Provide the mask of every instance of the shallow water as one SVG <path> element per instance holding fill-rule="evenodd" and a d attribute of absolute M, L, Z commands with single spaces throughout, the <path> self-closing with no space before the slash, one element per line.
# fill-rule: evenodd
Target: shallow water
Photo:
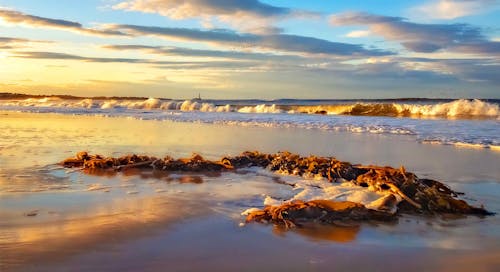
<path fill-rule="evenodd" d="M 450 146 L 419 144 L 409 135 L 374 135 L 291 128 L 236 127 L 232 126 L 121 118 L 4 112 L 0 118 L 0 267 L 4 270 L 39 271 L 132 270 L 155 271 L 168 267 L 176 271 L 204 270 L 245 271 L 285 269 L 295 271 L 331 269 L 410 270 L 453 268 L 457 270 L 491 270 L 500 264 L 500 221 L 497 216 L 483 218 L 473 217 L 453 219 L 404 216 L 395 224 L 364 224 L 354 228 L 324 227 L 313 230 L 301 229 L 288 232 L 268 226 L 253 224 L 239 227 L 244 218 L 239 214 L 250 207 L 261 207 L 266 196 L 288 198 L 296 194 L 289 187 L 275 182 L 276 178 L 298 182 L 299 178 L 281 176 L 255 169 L 218 175 L 188 174 L 162 174 L 151 172 L 96 173 L 89 175 L 59 167 L 55 163 L 81 150 L 107 155 L 117 156 L 129 153 L 182 157 L 197 152 L 208 158 L 218 158 L 224 155 L 234 155 L 248 149 L 271 153 L 282 149 L 306 155 L 311 154 L 332 156 L 355 163 L 402 166 L 420 176 L 443 180 L 456 190 L 467 192 L 466 198 L 475 205 L 483 204 L 493 212 L 500 212 L 500 153 L 486 149 L 463 149 Z M 387 267 L 388 256 L 394 261 Z"/>

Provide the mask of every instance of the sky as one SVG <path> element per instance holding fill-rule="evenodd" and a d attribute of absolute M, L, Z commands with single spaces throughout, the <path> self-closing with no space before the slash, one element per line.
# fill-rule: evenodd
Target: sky
<path fill-rule="evenodd" d="M 500 98 L 500 0 L 387 1 L 383 0 L 347 1 L 304 0 L 300 1 L 240 0 L 77 0 L 71 1 L 49 0 L 0 0 L 0 92 L 11 92 L 37 94 L 65 94 L 81 96 L 130 96 L 176 98 L 183 99 L 197 97 L 219 99 L 269 99 L 288 98 L 305 99 L 393 98 L 410 97 L 451 98 Z"/>

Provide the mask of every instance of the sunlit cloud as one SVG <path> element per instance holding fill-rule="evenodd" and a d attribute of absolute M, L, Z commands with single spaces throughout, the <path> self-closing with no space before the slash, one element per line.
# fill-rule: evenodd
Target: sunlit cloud
<path fill-rule="evenodd" d="M 359 13 L 355 12 L 332 15 L 330 19 L 331 24 L 336 26 L 349 25 L 365 25 L 369 27 L 371 32 L 381 36 L 388 40 L 400 42 L 406 49 L 415 52 L 430 53 L 445 49 L 453 51 L 471 54 L 489 54 L 500 55 L 500 43 L 493 41 L 489 41 L 483 34 L 480 28 L 467 24 L 424 24 L 411 22 L 403 18 L 377 15 L 366 13 Z"/>
<path fill-rule="evenodd" d="M 58 19 L 49 18 L 26 14 L 18 11 L 0 8 L 0 19 L 8 23 L 18 25 L 16 24 L 32 27 L 37 27 L 57 29 L 70 31 L 84 34 L 88 35 L 103 36 L 125 36 L 125 34 L 118 31 L 112 30 L 104 30 L 84 27 L 83 25 L 77 22 Z"/>
<path fill-rule="evenodd" d="M 132 25 L 108 25 L 107 27 L 114 30 L 124 32 L 134 36 L 154 36 L 169 39 L 199 42 L 204 42 L 228 46 L 237 47 L 241 49 L 266 49 L 275 50 L 283 52 L 291 52 L 309 54 L 320 54 L 336 56 L 348 56 L 352 57 L 359 56 L 372 56 L 389 55 L 393 52 L 376 49 L 366 49 L 362 45 L 328 41 L 323 39 L 298 35 L 284 34 L 266 35 L 262 34 L 242 33 L 237 32 L 226 29 L 221 29 L 203 30 L 191 28 L 179 28 L 159 27 Z"/>
<path fill-rule="evenodd" d="M 1 37 L 0 35 L 0 49 L 7 50 L 23 48 L 28 47 L 32 44 L 37 43 L 52 43 L 51 41 L 47 41 L 35 40 L 21 38 L 5 37 Z"/>
<path fill-rule="evenodd" d="M 261 65 L 257 62 L 249 61 L 171 61 L 147 59 L 116 58 L 106 57 L 89 57 L 71 54 L 54 52 L 41 52 L 37 51 L 29 52 L 21 51 L 23 52 L 17 52 L 12 56 L 13 58 L 34 59 L 57 60 L 79 61 L 83 62 L 100 63 L 117 63 L 140 64 L 146 64 L 152 67 L 169 69 L 173 70 L 178 69 L 243 69 Z"/>
<path fill-rule="evenodd" d="M 386 63 L 391 62 L 391 59 L 389 58 L 375 58 L 371 57 L 373 58 L 367 58 L 365 62 L 369 64 L 382 63 Z"/>
<path fill-rule="evenodd" d="M 130 1 L 125 1 L 115 5 L 114 8 L 121 9 L 154 13 L 158 13 L 164 16 L 176 19 L 183 19 L 197 17 L 201 17 L 207 15 L 227 15 L 250 14 L 255 16 L 264 17 L 282 16 L 290 13 L 292 11 L 288 8 L 274 6 L 263 3 L 257 0 L 235 1 L 192 0 L 191 1 L 181 0 L 132 0 Z"/>
<path fill-rule="evenodd" d="M 13 49 L 19 46 L 19 44 L 23 44 L 29 41 L 27 39 L 23 39 L 7 37 L 0 37 L 0 49 Z"/>
<path fill-rule="evenodd" d="M 280 55 L 265 53 L 244 52 L 238 51 L 206 50 L 181 47 L 148 46 L 144 45 L 105 45 L 100 48 L 102 48 L 117 51 L 138 50 L 146 53 L 167 56 L 197 57 L 208 58 L 238 59 L 261 60 L 293 61 L 299 61 L 303 59 L 303 57 L 291 55 Z"/>
<path fill-rule="evenodd" d="M 357 38 L 369 36 L 372 33 L 368 30 L 354 30 L 356 31 L 352 31 L 346 34 L 345 36 L 351 38 Z"/>
<path fill-rule="evenodd" d="M 490 11 L 495 8 L 499 8 L 499 1 L 495 0 L 440 0 L 438 1 L 429 1 L 424 4 L 410 9 L 410 13 L 420 18 L 437 19 L 453 19 L 466 16 L 474 15 Z"/>
<path fill-rule="evenodd" d="M 398 57 L 388 61 L 390 63 L 396 64 L 406 71 L 420 71 L 444 75 L 459 81 L 468 82 L 488 82 L 492 84 L 500 84 L 500 78 L 497 76 L 500 72 L 500 65 L 497 61 L 489 59 L 443 59 L 421 58 L 416 58 Z"/>
<path fill-rule="evenodd" d="M 156 13 L 169 18 L 177 20 L 197 18 L 201 20 L 204 26 L 211 28 L 214 20 L 228 24 L 235 27 L 256 33 L 269 33 L 269 30 L 274 28 L 269 26 L 275 21 L 280 19 L 302 17 L 309 17 L 318 16 L 318 13 L 293 9 L 266 4 L 258 0 L 232 1 L 204 0 L 129 0 L 118 3 L 112 8 L 130 11 L 136 11 L 148 13 Z"/>
<path fill-rule="evenodd" d="M 76 60 L 88 62 L 93 62 L 112 63 L 116 62 L 117 63 L 121 62 L 126 63 L 149 63 L 149 61 L 141 59 L 116 58 L 105 58 L 89 57 L 85 57 L 77 55 L 63 53 L 51 52 L 40 52 L 36 51 L 32 52 L 28 52 L 22 51 L 23 52 L 18 52 L 13 56 L 17 58 L 36 59 L 47 59 L 70 60 Z"/>

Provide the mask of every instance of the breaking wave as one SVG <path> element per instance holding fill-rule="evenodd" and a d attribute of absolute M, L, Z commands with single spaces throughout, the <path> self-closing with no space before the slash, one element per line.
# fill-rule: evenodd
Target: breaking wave
<path fill-rule="evenodd" d="M 50 98 L 15 100 L 8 100 L 0 101 L 0 106 L 29 107 L 83 108 L 90 109 L 139 109 L 148 110 L 157 109 L 171 111 L 229 112 L 273 114 L 279 113 L 296 114 L 318 114 L 339 115 L 372 116 L 404 117 L 427 118 L 467 119 L 476 118 L 500 119 L 500 104 L 491 103 L 477 99 L 471 100 L 461 99 L 443 103 L 417 103 L 413 104 L 401 103 L 392 103 L 356 102 L 337 104 L 309 105 L 267 104 L 251 104 L 247 105 L 235 104 L 221 104 L 216 102 L 205 102 L 193 100 L 187 100 L 183 101 L 152 98 L 145 100 L 110 99 L 106 100 L 92 99 L 72 100 L 50 97 Z"/>
<path fill-rule="evenodd" d="M 490 103 L 477 99 L 471 100 L 461 99 L 449 102 L 434 104 L 416 104 L 386 103 L 361 103 L 338 105 L 301 106 L 293 107 L 292 112 L 306 113 L 333 114 L 337 115 L 342 114 L 346 115 L 367 116 L 385 116 L 408 117 L 440 117 L 457 119 L 458 118 L 485 117 L 484 118 L 500 118 L 500 106 L 497 104 Z"/>
<path fill-rule="evenodd" d="M 65 100 L 55 97 L 51 97 L 49 98 L 35 99 L 31 98 L 23 100 L 9 100 L 0 102 L 0 106 L 21 107 L 33 107 L 46 108 L 50 107 L 55 108 L 75 108 L 98 109 L 137 109 L 150 110 L 154 109 L 188 111 L 215 112 L 229 112 L 235 110 L 229 105 L 221 106 L 217 106 L 211 103 L 204 103 L 190 100 L 180 101 L 164 100 L 155 98 L 151 98 L 142 101 L 134 100 L 118 100 L 114 99 L 104 100 L 96 100 L 88 98 L 81 100 Z"/>

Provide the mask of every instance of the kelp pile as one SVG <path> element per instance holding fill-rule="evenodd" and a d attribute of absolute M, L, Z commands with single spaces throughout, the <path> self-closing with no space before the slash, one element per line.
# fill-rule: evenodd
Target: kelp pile
<path fill-rule="evenodd" d="M 394 218 L 398 215 L 390 211 L 390 206 L 397 203 L 397 213 L 443 214 L 460 214 L 491 215 L 484 207 L 474 207 L 456 197 L 462 193 L 454 191 L 444 184 L 435 180 L 418 178 L 415 174 L 406 171 L 404 167 L 397 168 L 359 165 L 337 160 L 333 157 L 324 157 L 312 156 L 304 157 L 287 152 L 281 152 L 274 154 L 267 154 L 254 151 L 247 151 L 237 156 L 227 157 L 214 161 L 205 159 L 196 153 L 190 158 L 175 159 L 169 156 L 162 158 L 140 155 L 129 155 L 116 158 L 97 155 L 91 155 L 86 152 L 78 152 L 75 157 L 66 159 L 60 163 L 65 167 L 80 167 L 84 170 L 93 170 L 97 169 L 115 171 L 120 171 L 130 168 L 139 168 L 160 171 L 202 172 L 220 172 L 249 167 L 262 167 L 281 174 L 301 176 L 307 178 L 324 178 L 332 182 L 348 182 L 374 191 L 386 193 L 387 197 L 382 201 L 377 209 L 370 209 L 359 203 L 344 201 L 316 200 L 306 202 L 298 201 L 283 204 L 279 206 L 268 206 L 261 210 L 251 212 L 247 217 L 247 221 L 270 222 L 292 226 L 302 220 L 329 223 L 345 220 L 386 220 Z"/>
<path fill-rule="evenodd" d="M 149 168 L 154 170 L 171 171 L 189 171 L 193 172 L 208 171 L 222 171 L 226 169 L 231 169 L 234 167 L 227 160 L 215 161 L 206 160 L 198 154 L 194 154 L 191 158 L 187 158 L 175 159 L 169 156 L 160 159 L 155 157 L 142 155 L 128 155 L 117 158 L 109 157 L 105 157 L 101 155 L 90 155 L 86 152 L 78 152 L 74 158 L 69 158 L 60 163 L 65 167 L 83 167 L 83 169 L 91 170 L 98 169 L 110 169 L 118 171 L 130 168 Z"/>
<path fill-rule="evenodd" d="M 365 208 L 364 204 L 348 201 L 312 200 L 307 202 L 301 201 L 295 201 L 277 206 L 267 206 L 262 210 L 253 211 L 248 214 L 245 222 L 252 222 L 252 221 L 264 223 L 271 222 L 281 224 L 288 228 L 294 227 L 303 223 L 311 222 L 315 222 L 338 225 L 342 226 L 351 222 L 372 220 L 383 221 L 387 221 L 395 219 L 394 214 L 387 212 Z"/>

